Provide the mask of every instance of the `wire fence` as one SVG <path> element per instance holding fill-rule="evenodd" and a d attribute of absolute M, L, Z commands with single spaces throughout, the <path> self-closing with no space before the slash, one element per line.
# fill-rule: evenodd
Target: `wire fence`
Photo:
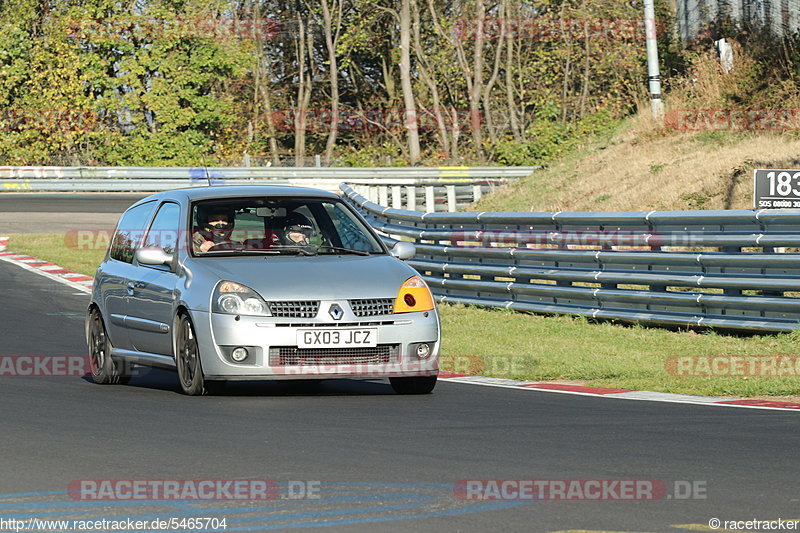
<path fill-rule="evenodd" d="M 719 38 L 708 34 L 714 24 L 722 22 L 732 22 L 742 27 L 765 28 L 778 37 L 787 37 L 798 32 L 800 28 L 800 0 L 678 0 L 675 5 L 678 30 L 683 41 L 693 41 L 699 37 L 708 36 Z"/>

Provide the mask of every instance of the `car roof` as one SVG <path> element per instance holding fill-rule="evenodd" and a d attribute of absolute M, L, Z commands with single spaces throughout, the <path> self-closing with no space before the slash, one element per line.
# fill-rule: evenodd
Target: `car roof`
<path fill-rule="evenodd" d="M 340 198 L 337 194 L 320 189 L 289 186 L 238 185 L 236 186 L 218 186 L 194 187 L 164 191 L 149 196 L 138 201 L 135 205 L 154 200 L 181 199 L 186 199 L 190 201 L 258 196 L 291 197 L 308 197 L 334 199 Z"/>

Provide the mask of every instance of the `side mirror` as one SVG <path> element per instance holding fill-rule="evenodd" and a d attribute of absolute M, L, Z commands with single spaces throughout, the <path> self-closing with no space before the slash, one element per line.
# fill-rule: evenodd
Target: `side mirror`
<path fill-rule="evenodd" d="M 403 241 L 399 241 L 391 248 L 391 255 L 401 260 L 405 260 L 410 259 L 414 257 L 416 253 L 416 249 L 413 243 Z"/>
<path fill-rule="evenodd" d="M 145 265 L 157 266 L 166 265 L 172 267 L 173 255 L 166 253 L 161 247 L 146 247 L 137 249 L 135 253 L 135 257 L 138 263 Z"/>

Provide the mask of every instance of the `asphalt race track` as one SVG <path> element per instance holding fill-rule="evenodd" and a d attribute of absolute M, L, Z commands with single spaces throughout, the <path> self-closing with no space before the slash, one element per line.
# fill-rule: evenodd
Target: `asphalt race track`
<path fill-rule="evenodd" d="M 10 233 L 41 233 L 64 232 L 83 229 L 113 229 L 121 213 L 136 201 L 147 195 L 140 193 L 2 193 L 0 197 L 0 235 L 6 235 Z"/>
<path fill-rule="evenodd" d="M 97 386 L 87 377 L 0 377 L 2 394 L 3 474 L 0 480 L 0 519 L 57 518 L 160 518 L 194 516 L 227 518 L 227 531 L 259 531 L 288 528 L 370 531 L 688 531 L 713 519 L 736 520 L 800 518 L 797 490 L 800 471 L 795 455 L 800 420 L 797 413 L 606 399 L 441 382 L 431 396 L 395 396 L 383 381 L 324 381 L 318 384 L 236 383 L 218 397 L 186 397 L 179 393 L 175 373 L 152 370 L 124 385 Z M 37 274 L 0 261 L 1 325 L 0 362 L 11 356 L 81 356 L 85 351 L 82 328 L 88 296 Z M 535 480 L 659 480 L 669 491 L 695 483 L 704 499 L 663 497 L 655 501 L 465 501 L 454 488 L 459 480 Z M 91 501 L 66 491 L 82 480 L 121 480 L 273 480 L 279 488 L 274 499 L 254 501 Z"/>

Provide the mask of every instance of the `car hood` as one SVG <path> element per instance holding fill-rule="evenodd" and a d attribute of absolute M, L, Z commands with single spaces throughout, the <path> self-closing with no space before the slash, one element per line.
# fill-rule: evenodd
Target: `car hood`
<path fill-rule="evenodd" d="M 243 284 L 255 290 L 267 300 L 314 299 L 394 298 L 403 282 L 418 273 L 409 266 L 389 255 L 373 256 L 348 256 L 323 255 L 310 257 L 304 256 L 271 256 L 200 258 L 193 261 L 192 270 L 196 278 L 200 276 L 214 284 L 219 280 L 228 280 Z"/>

